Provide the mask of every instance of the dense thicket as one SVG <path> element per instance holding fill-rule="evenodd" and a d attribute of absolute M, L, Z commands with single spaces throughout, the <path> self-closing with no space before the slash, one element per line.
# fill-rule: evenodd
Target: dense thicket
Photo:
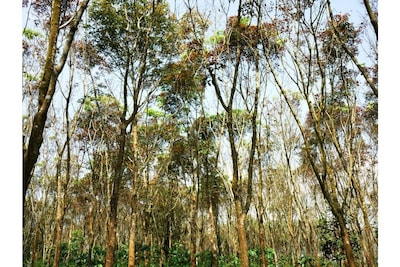
<path fill-rule="evenodd" d="M 357 15 L 343 12 L 336 1 L 321 0 L 309 1 L 189 1 L 129 0 L 55 1 L 24 1 L 23 58 L 23 111 L 24 193 L 23 266 L 343 266 L 377 266 L 378 258 L 377 196 L 378 108 L 377 53 L 378 15 L 375 1 L 364 1 L 357 6 Z"/>

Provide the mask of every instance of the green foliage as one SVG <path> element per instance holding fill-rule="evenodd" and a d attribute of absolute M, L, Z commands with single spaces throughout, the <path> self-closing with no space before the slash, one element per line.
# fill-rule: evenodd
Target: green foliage
<path fill-rule="evenodd" d="M 129 250 L 128 246 L 124 244 L 121 244 L 118 249 L 116 253 L 116 261 L 115 265 L 116 267 L 120 267 L 127 266 L 128 264 L 128 255 Z"/>
<path fill-rule="evenodd" d="M 159 266 L 159 263 L 162 257 L 162 251 L 160 247 L 158 246 L 152 246 L 146 245 L 136 244 L 136 259 L 138 260 L 138 264 L 140 267 L 145 266 L 144 263 L 147 257 L 148 262 L 150 267 L 154 267 Z"/>
<path fill-rule="evenodd" d="M 268 267 L 274 267 L 275 257 L 274 259 L 275 255 L 275 250 L 272 248 L 265 248 L 266 259 L 267 261 Z"/>
<path fill-rule="evenodd" d="M 253 248 L 248 251 L 249 259 L 250 263 L 250 267 L 254 267 L 261 266 L 262 259 L 261 256 L 261 252 L 259 248 Z"/>
<path fill-rule="evenodd" d="M 212 266 L 212 252 L 208 250 L 204 251 L 203 251 L 197 254 L 196 253 L 196 257 L 198 261 L 198 267 L 205 267 Z"/>
<path fill-rule="evenodd" d="M 104 260 L 105 260 L 106 250 L 102 248 L 101 247 L 96 245 L 93 249 L 92 252 L 92 262 L 91 262 L 94 266 L 98 266 L 99 267 L 103 266 Z"/>
<path fill-rule="evenodd" d="M 238 256 L 236 255 L 228 255 L 226 256 L 220 256 L 219 261 L 220 266 L 223 267 L 240 267 L 240 260 Z"/>
<path fill-rule="evenodd" d="M 314 266 L 313 263 L 315 259 L 313 259 L 315 258 L 310 256 L 304 255 L 302 255 L 299 261 L 299 265 L 302 267 L 310 267 Z"/>
<path fill-rule="evenodd" d="M 39 77 L 34 75 L 26 72 L 24 72 L 23 75 L 24 79 L 28 81 L 37 81 L 41 78 Z"/>
<path fill-rule="evenodd" d="M 158 1 L 156 6 L 154 2 L 145 0 L 131 1 L 111 0 L 113 1 L 98 0 L 93 2 L 89 12 L 89 22 L 88 27 L 91 39 L 98 52 L 105 57 L 111 66 L 119 68 L 125 68 L 128 61 L 133 62 L 142 59 L 144 50 L 149 52 L 147 60 L 154 68 L 158 68 L 161 62 L 162 55 L 170 54 L 174 51 L 175 35 L 175 20 L 170 14 L 167 1 Z"/>
<path fill-rule="evenodd" d="M 88 252 L 83 249 L 85 240 L 81 231 L 75 231 L 70 242 L 63 242 L 61 248 L 60 266 L 65 267 L 69 266 L 74 267 L 89 265 L 88 258 Z M 275 253 L 274 248 L 265 248 L 264 251 L 266 258 L 268 267 L 309 267 L 314 266 L 314 257 L 307 255 L 302 255 L 298 262 L 292 262 L 292 257 L 289 255 L 280 255 L 276 266 L 274 257 Z M 164 263 L 163 267 L 186 267 L 190 266 L 190 256 L 189 249 L 184 246 L 180 243 L 175 243 L 169 252 L 168 257 Z M 158 246 L 147 246 L 136 243 L 136 261 L 139 267 L 144 266 L 145 258 L 145 253 L 148 258 L 148 262 L 150 267 L 158 266 L 162 257 L 162 249 Z M 240 258 L 234 253 L 229 255 L 219 255 L 218 262 L 220 267 L 241 267 Z M 120 244 L 116 253 L 115 266 L 120 267 L 127 266 L 128 260 L 128 246 L 124 244 Z M 92 251 L 92 259 L 90 265 L 96 267 L 102 267 L 105 259 L 106 250 L 96 245 Z M 198 267 L 207 267 L 212 265 L 212 252 L 209 250 L 199 252 L 195 255 Z M 260 248 L 256 247 L 248 251 L 250 266 L 255 267 L 261 266 L 262 260 Z M 340 266 L 340 261 L 321 258 L 320 260 L 321 266 Z M 39 260 L 33 265 L 39 267 L 49 266 L 53 259 L 52 257 L 47 263 Z M 29 260 L 25 260 L 24 266 L 30 266 Z"/>
<path fill-rule="evenodd" d="M 29 40 L 31 40 L 35 38 L 42 37 L 44 37 L 42 36 L 44 35 L 39 32 L 32 29 L 26 28 L 23 31 L 23 36 L 27 38 Z"/>
<path fill-rule="evenodd" d="M 317 227 L 320 233 L 321 237 L 320 246 L 321 246 L 321 250 L 325 258 L 328 262 L 339 263 L 346 258 L 345 252 L 344 251 L 342 239 L 340 237 L 340 231 L 338 223 L 333 220 L 330 220 L 325 218 L 321 218 L 318 222 Z M 356 256 L 359 251 L 361 251 L 360 242 L 356 234 L 350 233 L 350 240 L 351 246 Z"/>
<path fill-rule="evenodd" d="M 162 111 L 151 108 L 150 108 L 146 110 L 147 115 L 154 118 L 159 118 L 164 116 L 166 114 Z"/>
<path fill-rule="evenodd" d="M 98 96 L 88 96 L 81 100 L 80 100 L 83 104 L 83 108 L 85 111 L 92 112 L 98 108 L 99 107 L 104 107 L 105 111 L 107 106 L 113 109 L 117 109 L 122 110 L 122 107 L 119 102 L 114 96 L 107 94 L 102 94 Z"/>
<path fill-rule="evenodd" d="M 200 94 L 204 91 L 205 78 L 204 74 L 198 71 L 197 67 L 187 62 L 180 62 L 169 64 L 162 70 L 162 77 L 160 85 L 160 89 L 163 91 L 158 100 L 162 107 L 167 113 L 174 114 L 177 116 L 182 116 L 190 112 L 191 109 L 190 104 L 197 105 L 200 98 Z"/>
<path fill-rule="evenodd" d="M 249 25 L 250 21 L 250 18 L 248 17 L 243 17 L 243 15 L 240 19 L 240 24 L 241 26 L 245 26 Z"/>
<path fill-rule="evenodd" d="M 216 45 L 221 43 L 224 42 L 226 37 L 224 31 L 220 30 L 218 31 L 209 38 L 207 42 L 208 43 L 212 45 Z"/>
<path fill-rule="evenodd" d="M 182 244 L 178 243 L 176 243 L 172 248 L 169 253 L 168 255 L 167 266 L 170 267 L 179 267 L 190 266 L 190 255 L 188 251 Z"/>
<path fill-rule="evenodd" d="M 326 258 L 332 261 L 340 261 L 344 256 L 342 249 L 343 244 L 342 243 L 342 239 L 338 238 L 339 234 L 339 227 L 337 223 L 333 221 L 328 220 L 322 217 L 318 222 L 318 228 L 321 234 L 321 250 L 325 258 Z"/>

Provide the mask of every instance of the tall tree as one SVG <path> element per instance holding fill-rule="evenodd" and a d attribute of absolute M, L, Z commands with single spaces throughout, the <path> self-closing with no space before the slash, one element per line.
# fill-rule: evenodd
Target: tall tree
<path fill-rule="evenodd" d="M 38 88 L 39 93 L 38 98 L 38 108 L 33 117 L 32 126 L 28 141 L 28 145 L 24 148 L 23 165 L 23 197 L 25 198 L 32 176 L 33 169 L 39 156 L 40 148 L 43 141 L 43 133 L 48 111 L 53 97 L 56 90 L 56 82 L 58 77 L 63 69 L 73 40 L 84 12 L 86 9 L 90 0 L 85 0 L 81 1 L 79 6 L 69 22 L 61 25 L 61 19 L 62 5 L 60 0 L 53 0 L 51 8 L 50 27 L 47 48 L 47 52 L 42 74 Z M 60 29 L 68 28 L 63 50 L 58 52 L 57 45 Z M 56 56 L 60 52 L 58 62 L 56 62 Z"/>
<path fill-rule="evenodd" d="M 113 266 L 116 243 L 117 216 L 119 193 L 123 171 L 126 165 L 125 160 L 125 151 L 128 144 L 127 131 L 130 126 L 132 134 L 132 153 L 133 159 L 132 164 L 132 207 L 129 249 L 129 266 L 135 266 L 136 198 L 136 185 L 138 181 L 137 140 L 138 115 L 143 103 L 149 100 L 156 87 L 152 86 L 154 82 L 152 77 L 164 63 L 165 57 L 174 48 L 165 46 L 172 43 L 172 18 L 169 18 L 167 3 L 160 1 L 121 1 L 117 0 L 112 2 L 99 0 L 94 3 L 90 13 L 92 24 L 91 36 L 96 47 L 122 79 L 121 90 L 123 107 L 119 124 L 119 152 L 114 167 L 114 182 L 112 196 L 110 202 L 110 217 L 108 231 L 108 242 L 105 266 Z"/>
<path fill-rule="evenodd" d="M 240 249 L 241 266 L 249 266 L 248 250 L 245 223 L 247 213 L 252 202 L 253 181 L 256 150 L 258 143 L 257 122 L 259 115 L 260 73 L 260 58 L 259 53 L 263 43 L 268 42 L 269 54 L 271 57 L 280 52 L 281 46 L 275 42 L 277 41 L 269 31 L 269 24 L 261 21 L 261 3 L 254 3 L 252 4 L 239 2 L 238 15 L 230 17 L 227 22 L 227 26 L 225 31 L 221 38 L 216 37 L 217 45 L 212 55 L 209 68 L 209 73 L 211 77 L 211 82 L 216 92 L 217 98 L 227 114 L 227 120 L 226 122 L 231 153 L 232 165 L 232 189 L 234 198 L 236 218 L 237 218 L 238 238 Z M 246 185 L 246 193 L 244 194 L 242 188 L 241 176 L 239 168 L 239 154 L 235 134 L 234 105 L 237 105 L 238 98 L 235 94 L 240 95 L 249 115 L 251 133 L 250 148 L 247 154 L 249 160 L 247 166 Z M 232 61 L 233 68 L 232 73 L 230 90 L 228 92 L 228 99 L 224 101 L 222 90 L 216 75 L 217 71 L 226 67 L 225 63 L 213 60 L 215 56 L 220 57 L 224 60 Z M 245 79 L 242 79 L 240 75 L 244 75 L 245 65 L 244 60 L 254 65 L 254 84 L 250 85 Z M 245 17 L 241 12 L 243 7 L 243 13 L 247 15 L 258 14 L 256 26 L 250 25 L 251 21 L 251 17 Z M 250 86 L 255 86 L 253 91 Z M 248 96 L 253 96 L 252 100 Z"/>
<path fill-rule="evenodd" d="M 348 21 L 348 17 L 338 15 L 331 21 L 327 23 L 327 28 L 323 29 L 321 23 L 309 22 L 307 16 L 302 15 L 296 18 L 297 29 L 304 34 L 293 41 L 293 45 L 297 45 L 297 50 L 289 51 L 290 59 L 296 66 L 295 74 L 286 67 L 286 72 L 308 109 L 307 125 L 303 125 L 298 114 L 293 107 L 293 100 L 284 88 L 272 63 L 268 61 L 277 85 L 292 113 L 303 137 L 304 147 L 304 157 L 318 183 L 322 193 L 339 225 L 344 250 L 348 266 L 356 266 L 355 252 L 351 242 L 351 231 L 347 222 L 349 214 L 347 205 L 353 196 L 345 193 L 354 181 L 354 166 L 353 149 L 356 135 L 358 113 L 356 105 L 357 94 L 355 90 L 357 86 L 354 71 L 347 67 L 348 62 L 353 59 L 358 50 L 357 44 L 359 43 L 358 35 L 360 30 Z M 307 7 L 316 20 L 322 20 L 324 11 L 331 15 L 330 7 L 326 12 L 324 2 L 311 4 Z M 346 112 L 346 119 L 341 120 L 340 105 L 347 107 Z M 343 167 L 346 175 L 340 176 L 337 172 Z M 340 160 L 342 167 L 334 164 L 335 160 Z M 329 147 L 333 140 L 333 150 Z M 293 17 L 293 13 L 288 13 L 289 16 Z M 331 123 L 326 123 L 325 117 Z M 334 158 L 335 152 L 339 158 Z M 288 63 L 282 61 L 283 66 Z M 306 68 L 303 62 L 307 63 Z M 305 44 L 304 48 L 300 44 Z M 347 147 L 344 152 L 343 147 Z"/>

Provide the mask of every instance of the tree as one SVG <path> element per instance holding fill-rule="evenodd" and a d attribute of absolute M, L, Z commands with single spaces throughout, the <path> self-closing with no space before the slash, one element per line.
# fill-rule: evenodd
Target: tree
<path fill-rule="evenodd" d="M 237 16 L 233 16 L 228 19 L 224 36 L 211 54 L 211 59 L 209 67 L 209 72 L 212 84 L 215 89 L 218 100 L 224 109 L 227 115 L 227 119 L 226 123 L 229 139 L 232 163 L 232 188 L 234 199 L 238 231 L 238 238 L 240 249 L 241 266 L 248 266 L 249 264 L 245 225 L 246 215 L 252 202 L 253 181 L 256 149 L 258 144 L 257 123 L 259 113 L 260 75 L 260 60 L 259 51 L 263 44 L 268 47 L 269 55 L 272 57 L 280 53 L 282 46 L 273 34 L 268 23 L 262 23 L 261 8 L 261 4 L 247 5 L 239 1 Z M 247 166 L 247 189 L 245 194 L 246 198 L 241 197 L 244 195 L 241 189 L 244 186 L 240 180 L 241 175 L 239 169 L 239 155 L 234 130 L 234 114 L 235 94 L 238 94 L 244 98 L 243 101 L 249 115 L 251 134 L 250 148 L 247 154 L 249 158 Z M 223 69 L 227 67 L 222 61 L 213 59 L 217 56 L 224 60 L 232 61 L 233 71 L 231 86 L 228 95 L 228 99 L 224 100 L 216 74 L 219 69 Z M 241 82 L 245 81 L 240 78 L 239 74 L 246 70 L 240 67 L 245 65 L 244 60 L 254 64 L 255 68 L 254 72 L 255 78 L 253 92 L 250 88 L 245 82 L 243 92 Z M 249 26 L 251 17 L 246 17 L 242 15 L 242 7 L 244 12 L 251 14 L 256 13 L 257 17 L 257 26 Z M 247 96 L 255 96 L 250 100 Z"/>
<path fill-rule="evenodd" d="M 38 107 L 36 112 L 33 117 L 32 127 L 27 141 L 27 145 L 24 145 L 23 155 L 23 198 L 25 198 L 32 176 L 33 169 L 39 156 L 40 148 L 43 141 L 43 133 L 48 111 L 53 97 L 56 90 L 56 81 L 63 69 L 73 40 L 79 24 L 90 0 L 85 0 L 81 2 L 75 14 L 71 16 L 72 20 L 63 25 L 61 19 L 65 19 L 65 17 L 61 18 L 62 6 L 60 0 L 56 0 L 52 2 L 51 11 L 49 35 L 47 47 L 47 52 L 41 78 L 38 85 Z M 59 36 L 60 30 L 67 27 L 69 30 L 66 35 L 64 46 L 62 51 L 58 51 L 57 46 L 57 41 Z M 60 59 L 56 63 L 56 56 L 59 52 Z"/>
<path fill-rule="evenodd" d="M 303 150 L 304 157 L 319 185 L 323 195 L 339 225 L 344 250 L 349 266 L 356 266 L 355 252 L 350 240 L 351 232 L 348 223 L 348 203 L 354 197 L 349 191 L 356 182 L 355 173 L 354 148 L 359 146 L 362 141 L 358 132 L 359 115 L 356 104 L 357 94 L 355 90 L 357 83 L 355 76 L 355 72 L 347 67 L 349 62 L 358 51 L 358 35 L 360 31 L 347 21 L 348 17 L 337 15 L 333 20 L 327 23 L 327 28 L 321 30 L 318 24 L 307 22 L 305 17 L 301 17 L 298 21 L 298 30 L 310 36 L 303 40 L 301 36 L 294 45 L 298 45 L 298 50 L 289 53 L 291 61 L 295 63 L 296 69 L 294 73 L 286 68 L 286 72 L 308 108 L 307 122 L 303 126 L 293 106 L 294 102 L 282 85 L 275 70 L 272 71 L 275 81 L 286 101 L 297 123 L 303 138 L 304 145 Z M 305 43 L 307 48 L 303 49 L 299 44 Z M 319 12 L 324 10 L 322 3 L 319 7 Z M 322 18 L 319 16 L 316 12 L 316 18 Z M 305 62 L 308 67 L 303 67 Z M 342 166 L 337 165 L 337 161 Z M 270 67 L 273 63 L 269 62 Z M 314 86 L 318 83 L 318 87 Z"/>
<path fill-rule="evenodd" d="M 132 212 L 129 247 L 129 266 L 135 266 L 136 197 L 136 185 L 138 180 L 137 141 L 138 113 L 144 102 L 148 101 L 155 88 L 151 88 L 153 77 L 163 65 L 162 57 L 174 48 L 165 49 L 167 43 L 171 42 L 172 34 L 172 21 L 169 17 L 167 5 L 163 2 L 147 1 L 95 1 L 90 13 L 93 27 L 91 31 L 92 39 L 98 51 L 118 73 L 122 79 L 121 90 L 123 97 L 123 107 L 119 124 L 119 152 L 114 168 L 115 173 L 113 191 L 110 203 L 110 215 L 106 261 L 105 266 L 112 266 L 114 262 L 114 254 L 116 246 L 117 211 L 118 207 L 119 193 L 123 171 L 125 167 L 125 150 L 127 146 L 127 130 L 131 126 L 132 161 Z M 128 100 L 128 94 L 131 90 L 132 98 Z M 164 49 L 156 49 L 160 46 Z M 128 106 L 132 102 L 132 108 Z"/>

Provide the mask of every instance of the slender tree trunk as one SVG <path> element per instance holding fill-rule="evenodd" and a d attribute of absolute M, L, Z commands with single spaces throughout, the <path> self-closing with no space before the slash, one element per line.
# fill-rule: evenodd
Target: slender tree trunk
<path fill-rule="evenodd" d="M 248 250 L 246 232 L 245 225 L 246 215 L 242 210 L 240 200 L 235 200 L 235 208 L 237 220 L 237 228 L 238 234 L 239 246 L 241 265 L 243 267 L 249 267 L 249 263 Z"/>
<path fill-rule="evenodd" d="M 299 262 L 300 257 L 299 248 L 298 244 L 296 239 L 297 237 L 294 232 L 293 222 L 292 199 L 290 199 L 287 208 L 288 209 L 287 222 L 288 231 L 291 238 L 292 246 L 293 250 L 294 248 L 295 256 L 295 260 L 292 262 Z"/>
<path fill-rule="evenodd" d="M 59 161 L 57 165 L 57 205 L 56 220 L 57 224 L 56 229 L 56 246 L 53 267 L 59 266 L 60 255 L 61 249 L 61 244 L 63 229 L 65 210 L 65 205 L 67 194 L 67 190 L 70 179 L 71 171 L 71 149 L 70 142 L 71 134 L 69 112 L 70 102 L 73 88 L 74 68 L 71 62 L 70 69 L 69 90 L 66 98 L 65 117 L 66 127 L 65 125 L 66 133 L 66 139 L 64 144 L 59 154 Z M 67 150 L 66 166 L 65 181 L 63 181 L 61 168 L 65 149 Z"/>
<path fill-rule="evenodd" d="M 317 241 L 316 235 L 313 226 L 310 224 L 312 223 L 309 223 L 311 239 L 313 248 L 315 261 L 315 265 L 316 267 L 320 267 L 321 266 L 319 258 L 319 251 Z"/>
<path fill-rule="evenodd" d="M 131 213 L 131 218 L 130 235 L 129 239 L 128 258 L 128 267 L 135 267 L 135 252 L 136 230 L 137 207 L 136 202 L 137 201 L 136 194 L 137 194 L 136 189 L 138 181 L 138 142 L 138 128 L 137 121 L 138 120 L 134 119 L 132 125 L 132 145 L 133 163 L 132 170 L 133 174 L 132 181 L 132 197 L 131 204 L 132 208 Z"/>
<path fill-rule="evenodd" d="M 88 267 L 92 267 L 93 255 L 94 235 L 94 218 L 96 207 L 96 198 L 94 197 L 92 197 L 89 210 L 87 221 L 88 221 Z"/>
<path fill-rule="evenodd" d="M 35 226 L 34 232 L 34 236 L 32 248 L 31 265 L 31 266 L 35 266 L 36 261 L 37 245 L 37 241 L 39 229 L 39 222 L 37 222 Z"/>
<path fill-rule="evenodd" d="M 322 192 L 329 205 L 334 216 L 339 224 L 341 236 L 343 243 L 343 247 L 346 255 L 347 263 L 349 267 L 356 267 L 353 251 L 352 246 L 351 248 L 350 238 L 345 219 L 343 209 L 341 208 L 337 198 L 335 194 L 330 194 L 327 190 L 327 186 L 325 181 L 329 177 L 319 177 L 319 181 Z"/>
<path fill-rule="evenodd" d="M 136 205 L 134 204 L 132 204 L 130 232 L 129 236 L 128 261 L 128 266 L 130 267 L 134 267 L 135 265 L 135 250 L 136 230 Z M 137 197 L 132 197 L 132 199 L 135 198 Z M 135 199 L 133 202 L 136 201 Z"/>
<path fill-rule="evenodd" d="M 60 254 L 61 249 L 61 245 L 63 226 L 64 212 L 64 208 L 62 187 L 62 180 L 61 173 L 59 173 L 57 179 L 57 202 L 56 223 L 56 229 L 55 248 L 55 252 L 53 264 L 53 267 L 55 267 L 59 266 Z"/>
<path fill-rule="evenodd" d="M 232 189 L 234 198 L 234 203 L 235 211 L 237 226 L 238 239 L 239 247 L 239 253 L 242 267 L 248 267 L 249 265 L 248 250 L 246 232 L 245 226 L 246 214 L 243 209 L 241 201 L 242 201 L 241 190 L 239 184 L 239 173 L 238 166 L 239 168 L 238 158 L 238 154 L 235 145 L 233 126 L 233 122 L 232 109 L 230 108 L 228 112 L 228 120 L 227 125 L 228 129 L 229 139 L 231 150 L 231 154 L 233 169 Z"/>
<path fill-rule="evenodd" d="M 107 240 L 106 249 L 107 247 L 105 262 L 105 267 L 113 267 L 114 263 L 114 256 L 116 245 L 116 239 L 117 219 L 117 215 L 118 195 L 119 194 L 114 191 L 118 191 L 119 183 L 119 182 L 114 181 L 114 189 L 111 197 L 110 204 L 110 212 L 109 219 L 107 227 L 108 229 L 107 236 Z"/>
<path fill-rule="evenodd" d="M 259 234 L 259 238 L 261 254 L 262 263 L 262 267 L 267 267 L 268 263 L 267 264 L 267 259 L 265 254 L 266 244 L 265 240 L 264 221 L 264 206 L 263 202 L 264 202 L 263 198 L 264 182 L 264 178 L 261 161 L 261 150 L 257 148 L 257 157 L 258 175 L 259 183 L 258 192 L 257 196 L 258 200 L 256 212 L 257 217 L 258 221 Z M 267 143 L 266 147 L 268 148 L 268 145 L 269 141 L 267 138 Z M 260 135 L 259 138 L 260 140 Z"/>
<path fill-rule="evenodd" d="M 329 180 L 328 169 L 324 139 L 320 126 L 321 122 L 318 117 L 310 101 L 306 98 L 310 114 L 312 118 L 313 128 L 315 131 L 317 143 L 321 157 L 322 170 L 318 167 L 314 157 L 310 154 L 310 145 L 309 140 L 305 134 L 305 130 L 286 92 L 283 88 L 281 83 L 280 83 L 276 73 L 272 67 L 271 61 L 267 58 L 268 64 L 270 66 L 274 79 L 290 110 L 302 135 L 308 160 L 311 166 L 313 172 L 317 180 L 324 197 L 328 204 L 334 216 L 338 222 L 340 227 L 343 244 L 348 263 L 350 267 L 354 267 L 356 266 L 348 232 L 344 217 L 344 212 L 340 205 L 335 193 L 336 188 L 332 188 L 327 180 Z"/>
<path fill-rule="evenodd" d="M 197 194 L 194 194 L 194 192 L 192 192 L 191 203 L 191 215 L 190 236 L 190 263 L 191 267 L 195 267 L 197 266 L 196 261 L 196 252 L 197 232 L 197 221 L 198 201 Z"/>
<path fill-rule="evenodd" d="M 370 1 L 368 0 L 363 0 L 364 5 L 367 11 L 368 15 L 370 19 L 371 24 L 372 24 L 376 35 L 376 39 L 378 39 L 378 21 L 376 16 L 370 4 Z"/>
<path fill-rule="evenodd" d="M 265 241 L 264 222 L 263 221 L 262 206 L 259 201 L 259 206 L 257 209 L 258 226 L 259 230 L 259 239 L 261 255 L 262 263 L 261 267 L 267 267 L 268 263 L 267 264 L 267 259 L 265 253 L 266 244 Z"/>
<path fill-rule="evenodd" d="M 344 248 L 346 255 L 348 267 L 356 267 L 355 260 L 353 254 L 353 252 L 350 241 L 350 237 L 347 229 L 345 223 L 344 218 L 341 216 L 339 216 L 339 224 L 341 232 L 343 243 Z"/>
<path fill-rule="evenodd" d="M 212 257 L 212 262 L 211 267 L 218 267 L 218 250 L 216 240 L 216 234 L 214 222 L 215 221 L 214 216 L 212 201 L 213 200 L 210 200 L 209 205 L 209 213 L 210 233 L 210 238 Z"/>
<path fill-rule="evenodd" d="M 219 256 L 221 253 L 221 246 L 220 229 L 218 221 L 219 215 L 219 204 L 216 202 L 218 201 L 213 201 L 212 204 L 214 219 L 214 224 L 215 232 L 217 255 Z M 215 194 L 220 194 L 218 193 L 217 193 Z"/>
<path fill-rule="evenodd" d="M 250 153 L 250 159 L 248 165 L 247 197 L 244 206 L 242 204 L 242 185 L 239 180 L 239 163 L 238 152 L 235 143 L 235 139 L 233 113 L 233 104 L 238 83 L 239 68 L 241 61 L 242 51 L 243 47 L 237 46 L 235 54 L 234 73 L 228 102 L 226 103 L 223 99 L 215 74 L 211 68 L 208 69 L 211 76 L 211 80 L 220 103 L 226 112 L 227 116 L 227 126 L 232 162 L 232 188 L 237 226 L 237 230 L 239 247 L 239 254 L 242 267 L 248 267 L 249 265 L 248 249 L 245 223 L 248 210 L 251 202 L 252 194 L 252 184 L 253 164 L 256 141 L 254 122 L 257 115 L 258 95 L 258 91 L 256 87 L 255 106 L 255 111 L 253 112 L 252 123 L 253 128 L 252 143 L 252 147 Z M 240 25 L 241 17 L 242 1 L 239 0 L 238 7 L 236 28 L 240 33 L 241 29 Z M 257 63 L 255 67 L 259 67 Z"/>
<path fill-rule="evenodd" d="M 152 201 L 149 207 L 147 203 L 144 214 L 144 218 L 143 225 L 145 238 L 144 236 L 144 244 L 146 248 L 144 252 L 144 266 L 146 267 L 150 266 L 150 262 L 152 258 L 152 246 L 153 248 L 152 241 L 153 243 L 152 237 L 152 233 L 150 232 L 150 228 L 151 224 L 153 211 L 152 212 L 153 205 Z M 149 171 L 149 166 L 146 162 L 146 176 L 145 187 L 144 192 L 146 196 L 153 196 L 152 187 L 151 189 Z"/>
<path fill-rule="evenodd" d="M 144 244 L 146 248 L 144 252 L 144 266 L 147 267 L 150 265 L 151 256 L 151 246 L 152 248 L 151 241 L 151 235 L 149 232 L 149 221 L 148 221 L 151 217 L 151 210 L 149 215 L 147 211 L 145 216 L 144 223 L 144 229 L 145 235 L 144 240 Z"/>
<path fill-rule="evenodd" d="M 117 225 L 117 217 L 119 197 L 119 191 L 120 189 L 123 170 L 126 138 L 126 122 L 121 121 L 120 129 L 120 133 L 118 137 L 118 143 L 119 145 L 117 158 L 113 170 L 114 175 L 113 180 L 113 190 L 111 195 L 110 204 L 110 212 L 109 216 L 107 237 L 106 246 L 107 250 L 105 260 L 105 267 L 114 267 L 114 256 L 117 243 L 116 237 Z"/>
<path fill-rule="evenodd" d="M 55 60 L 56 46 L 60 24 L 61 4 L 61 0 L 54 0 L 52 3 L 52 10 L 50 22 L 50 30 L 45 64 L 42 77 L 39 83 L 39 87 L 38 110 L 34 116 L 33 121 L 32 128 L 29 139 L 27 149 L 23 151 L 23 204 L 25 204 L 25 198 L 33 173 L 34 167 L 39 156 L 41 146 L 43 142 L 43 133 L 49 107 L 55 92 L 56 84 L 57 79 L 63 68 L 73 40 L 84 11 L 85 11 L 90 0 L 83 0 L 71 24 L 59 62 L 56 66 L 54 60 Z"/>
<path fill-rule="evenodd" d="M 365 230 L 361 232 L 360 238 L 361 240 L 365 240 L 364 242 L 363 249 L 365 256 L 367 264 L 369 267 L 373 267 L 375 264 L 375 262 L 374 245 L 372 228 L 368 217 L 368 213 L 366 204 L 364 199 L 364 195 L 358 180 L 354 176 L 353 181 L 353 186 L 356 192 L 357 197 L 359 202 L 363 217 L 364 229 Z"/>
<path fill-rule="evenodd" d="M 41 145 L 43 141 L 43 133 L 44 127 L 47 117 L 47 112 L 50 105 L 53 94 L 46 96 L 49 89 L 50 83 L 55 87 L 54 66 L 54 61 L 60 20 L 61 8 L 61 0 L 54 0 L 52 3 L 52 9 L 50 21 L 50 30 L 48 42 L 47 52 L 43 74 L 39 84 L 39 89 L 38 110 L 33 119 L 33 125 L 29 139 L 28 148 L 24 151 L 23 164 L 23 203 L 25 203 L 25 196 L 31 180 L 34 167 L 38 158 Z M 51 81 L 53 77 L 53 82 L 51 83 Z"/>

